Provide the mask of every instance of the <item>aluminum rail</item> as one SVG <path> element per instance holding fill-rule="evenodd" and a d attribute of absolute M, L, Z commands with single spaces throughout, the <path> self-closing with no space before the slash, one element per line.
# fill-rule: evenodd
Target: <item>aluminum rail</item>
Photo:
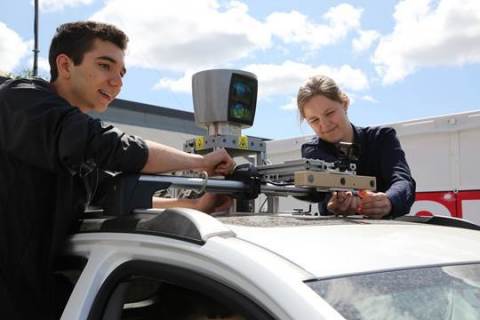
<path fill-rule="evenodd" d="M 225 193 L 229 194 L 237 192 L 242 192 L 249 188 L 248 185 L 240 181 L 210 178 L 209 179 L 164 175 L 141 175 L 139 181 L 165 183 L 170 183 L 169 187 L 176 188 L 194 189 L 207 191 L 217 193 Z M 286 195 L 301 196 L 305 196 L 310 194 L 310 189 L 306 188 L 301 188 L 293 186 L 280 186 L 269 184 L 263 185 L 262 183 L 260 192 L 267 195 L 288 196 Z"/>

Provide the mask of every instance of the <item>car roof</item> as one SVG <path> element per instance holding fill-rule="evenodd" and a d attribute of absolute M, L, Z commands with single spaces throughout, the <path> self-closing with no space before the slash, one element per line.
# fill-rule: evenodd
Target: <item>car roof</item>
<path fill-rule="evenodd" d="M 235 233 L 237 238 L 255 244 L 284 257 L 319 278 L 325 278 L 376 271 L 384 271 L 426 266 L 480 262 L 480 232 L 475 230 L 413 223 L 409 222 L 388 220 L 372 220 L 361 218 L 331 218 L 325 217 L 313 218 L 297 217 L 252 216 L 219 219 Z"/>
<path fill-rule="evenodd" d="M 84 219 L 79 231 L 81 233 L 94 232 L 137 233 L 177 239 L 203 245 L 213 238 L 245 242 L 279 256 L 307 272 L 316 278 L 327 278 L 353 274 L 429 266 L 480 262 L 480 231 L 465 229 L 464 224 L 459 228 L 390 220 L 374 220 L 356 217 L 343 218 L 288 215 L 240 215 L 214 218 L 197 210 L 176 208 L 163 210 L 137 210 L 135 214 L 130 216 Z M 247 250 L 241 254 L 254 255 L 254 249 L 251 254 Z M 461 224 L 465 222 L 452 220 Z"/>

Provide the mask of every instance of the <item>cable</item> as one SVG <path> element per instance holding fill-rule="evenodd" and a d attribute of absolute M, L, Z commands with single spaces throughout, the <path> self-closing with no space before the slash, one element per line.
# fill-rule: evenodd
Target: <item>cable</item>
<path fill-rule="evenodd" d="M 265 180 L 265 183 L 269 183 L 276 186 L 290 186 L 295 184 L 293 183 L 279 182 L 275 182 L 271 180 Z"/>
<path fill-rule="evenodd" d="M 262 203 L 259 208 L 259 212 L 261 213 L 264 211 L 262 211 L 264 206 L 266 203 L 268 199 L 268 197 L 266 197 L 264 201 Z"/>

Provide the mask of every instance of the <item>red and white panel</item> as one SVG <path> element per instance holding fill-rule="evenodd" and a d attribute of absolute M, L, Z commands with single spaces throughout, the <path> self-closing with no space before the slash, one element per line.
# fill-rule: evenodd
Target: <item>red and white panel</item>
<path fill-rule="evenodd" d="M 434 215 L 441 216 L 448 216 L 461 218 L 480 224 L 480 190 L 476 190 L 472 191 L 463 191 L 455 192 L 451 191 L 443 192 L 418 192 L 416 195 L 416 200 L 411 210 L 410 215 L 425 216 L 430 216 Z"/>

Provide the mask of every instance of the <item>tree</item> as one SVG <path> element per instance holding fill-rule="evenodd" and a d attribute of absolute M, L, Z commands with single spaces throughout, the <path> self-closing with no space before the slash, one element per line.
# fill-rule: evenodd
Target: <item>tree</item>
<path fill-rule="evenodd" d="M 16 79 L 25 78 L 30 79 L 34 78 L 32 69 L 24 68 L 26 69 L 24 69 L 17 73 L 11 72 L 4 72 L 0 71 L 0 76 Z M 49 75 L 44 72 L 41 72 L 43 73 L 36 77 L 37 78 L 48 79 Z"/>

